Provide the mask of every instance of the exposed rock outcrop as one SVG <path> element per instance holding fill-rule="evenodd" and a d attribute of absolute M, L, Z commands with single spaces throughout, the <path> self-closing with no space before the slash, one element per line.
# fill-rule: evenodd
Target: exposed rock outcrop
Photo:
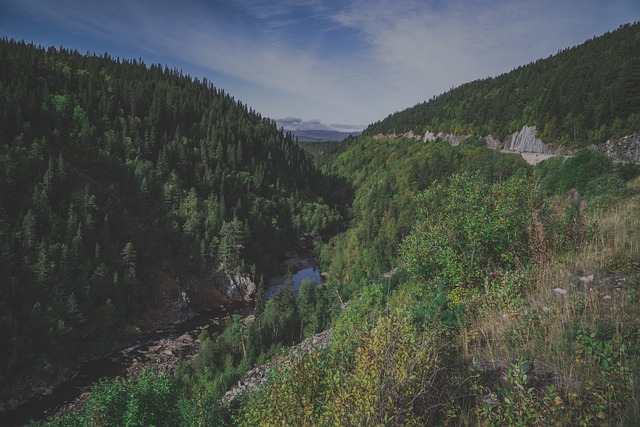
<path fill-rule="evenodd" d="M 600 147 L 595 147 L 599 150 L 615 161 L 624 162 L 640 163 L 640 133 L 632 135 L 616 140 L 610 140 Z"/>
<path fill-rule="evenodd" d="M 547 145 L 536 136 L 537 131 L 535 126 L 523 126 L 523 128 L 518 132 L 512 134 L 503 144 L 502 148 L 507 151 L 514 151 L 524 153 L 532 153 L 551 154 L 551 151 Z"/>
<path fill-rule="evenodd" d="M 446 134 L 442 132 L 438 133 L 437 135 L 427 130 L 423 138 L 423 142 L 428 142 L 433 141 L 439 138 L 440 139 L 448 142 L 454 146 L 458 146 L 461 142 L 469 137 L 469 135 L 460 135 Z"/>
<path fill-rule="evenodd" d="M 216 279 L 216 285 L 219 290 L 228 297 L 234 299 L 249 299 L 256 292 L 257 286 L 250 278 L 240 275 L 232 275 L 222 272 Z"/>
<path fill-rule="evenodd" d="M 492 149 L 496 149 L 501 148 L 506 151 L 511 151 L 523 153 L 530 153 L 551 154 L 552 150 L 541 140 L 536 135 L 537 130 L 535 126 L 524 126 L 520 131 L 514 133 L 507 138 L 504 143 L 490 135 L 485 136 L 484 138 L 488 147 Z M 424 143 L 440 139 L 448 142 L 455 146 L 459 145 L 463 141 L 471 135 L 460 135 L 446 134 L 442 132 L 436 134 L 430 131 L 426 131 L 422 139 Z"/>
<path fill-rule="evenodd" d="M 488 148 L 520 153 L 528 162 L 534 164 L 541 160 L 558 155 L 571 156 L 573 152 L 561 148 L 553 149 L 537 137 L 537 127 L 524 125 L 521 130 L 512 134 L 502 142 L 491 135 L 484 136 Z M 590 148 L 600 151 L 616 162 L 629 162 L 640 164 L 640 132 L 615 140 L 610 140 L 600 146 L 592 145 Z M 386 138 L 395 138 L 399 136 L 421 140 L 426 143 L 440 139 L 457 146 L 471 135 L 460 135 L 448 134 L 441 132 L 437 133 L 427 130 L 423 136 L 409 132 L 399 135 L 394 134 L 388 135 L 378 134 L 373 137 L 377 139 Z M 527 154 L 541 156 L 533 159 L 525 157 Z"/>
<path fill-rule="evenodd" d="M 194 310 L 190 307 L 190 300 L 186 292 L 187 291 L 182 291 L 179 296 L 177 300 L 173 302 L 169 308 L 168 317 L 168 321 L 173 324 L 177 324 L 193 318 L 195 314 Z"/>
<path fill-rule="evenodd" d="M 502 144 L 499 140 L 495 138 L 491 135 L 487 135 L 485 138 L 486 143 L 489 149 L 496 149 L 500 148 Z"/>

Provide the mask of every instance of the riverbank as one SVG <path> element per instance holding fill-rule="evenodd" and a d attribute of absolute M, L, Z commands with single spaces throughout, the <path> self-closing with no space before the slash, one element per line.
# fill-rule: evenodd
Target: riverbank
<path fill-rule="evenodd" d="M 249 315 L 253 308 L 252 301 L 234 301 L 219 294 L 214 296 L 195 278 L 180 278 L 183 286 L 187 280 L 188 294 L 178 293 L 177 280 L 167 275 L 160 277 L 156 271 L 154 282 L 159 283 L 150 299 L 161 306 L 147 311 L 140 323 L 142 331 L 127 341 L 120 341 L 109 351 L 102 352 L 102 356 L 89 360 L 83 359 L 78 367 L 51 381 L 37 378 L 25 379 L 22 392 L 8 392 L 11 398 L 5 401 L 5 411 L 0 413 L 0 425 L 24 425 L 31 419 L 43 419 L 69 411 L 82 408 L 88 398 L 91 385 L 103 377 L 112 378 L 117 376 L 136 377 L 147 366 L 159 372 L 173 371 L 181 361 L 193 359 L 202 346 L 197 337 L 204 328 L 211 336 L 223 331 L 227 319 L 233 314 Z M 280 264 L 279 274 L 268 279 L 267 286 L 275 286 L 283 283 L 289 271 L 293 273 L 308 268 L 318 268 L 318 263 L 304 241 L 299 246 L 286 254 L 286 260 Z M 39 388 L 29 388 L 34 384 Z"/>
<path fill-rule="evenodd" d="M 148 366 L 157 371 L 171 371 L 185 358 L 192 359 L 201 346 L 197 338 L 202 329 L 206 329 L 212 335 L 222 332 L 229 317 L 234 314 L 249 315 L 254 305 L 245 301 L 237 301 L 205 311 L 192 319 L 177 325 L 145 334 L 141 334 L 125 346 L 122 346 L 117 350 L 84 363 L 75 370 L 72 376 L 56 386 L 50 386 L 46 394 L 32 396 L 0 415 L 0 426 L 23 426 L 31 419 L 41 420 L 81 407 L 88 398 L 91 385 L 102 378 L 113 378 L 117 376 L 135 376 L 140 373 L 143 367 Z"/>

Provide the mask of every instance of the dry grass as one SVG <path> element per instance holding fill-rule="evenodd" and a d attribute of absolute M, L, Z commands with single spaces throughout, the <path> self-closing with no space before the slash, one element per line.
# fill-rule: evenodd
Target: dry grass
<path fill-rule="evenodd" d="M 595 238 L 578 251 L 555 257 L 545 265 L 538 265 L 526 273 L 522 286 L 514 285 L 514 278 L 506 278 L 503 289 L 488 293 L 484 298 L 494 302 L 480 301 L 479 315 L 460 338 L 468 360 L 504 369 L 516 360 L 526 358 L 534 361 L 534 375 L 555 386 L 571 399 L 587 390 L 595 377 L 602 374 L 597 354 L 593 360 L 583 354 L 576 342 L 576 334 L 600 333 L 624 341 L 629 334 L 640 334 L 640 308 L 638 278 L 640 271 L 640 195 L 621 202 L 607 211 L 594 214 L 593 220 L 597 222 L 598 231 Z M 640 366 L 637 351 L 617 351 L 612 351 L 618 368 L 615 379 L 626 383 L 628 396 L 613 393 L 614 397 L 628 400 L 622 403 L 632 420 L 640 414 L 638 399 L 637 373 L 631 368 Z M 505 289 L 509 292 L 521 289 L 523 298 L 515 303 L 501 294 Z M 594 275 L 593 281 L 580 278 Z M 566 294 L 553 290 L 558 288 L 564 290 Z M 640 179 L 633 184 L 638 187 Z"/>

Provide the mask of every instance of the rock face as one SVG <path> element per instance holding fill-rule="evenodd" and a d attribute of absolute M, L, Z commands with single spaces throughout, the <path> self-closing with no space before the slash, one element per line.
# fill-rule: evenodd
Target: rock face
<path fill-rule="evenodd" d="M 569 155 L 573 153 L 561 148 L 553 149 L 536 136 L 537 132 L 536 126 L 524 126 L 521 130 L 512 134 L 503 142 L 490 135 L 484 136 L 487 146 L 491 149 L 499 149 L 523 154 L 523 158 L 528 154 L 542 155 L 541 158 L 528 162 L 534 164 L 541 160 L 557 155 Z M 605 144 L 597 146 L 593 145 L 590 148 L 600 151 L 616 162 L 629 162 L 640 164 L 640 132 L 617 140 L 609 140 Z M 437 134 L 427 130 L 423 136 L 410 132 L 400 135 L 393 134 L 389 135 L 378 134 L 373 137 L 377 139 L 386 138 L 395 138 L 399 136 L 421 140 L 426 143 L 440 139 L 457 146 L 471 135 L 460 135 L 446 134 L 442 132 Z"/>
<path fill-rule="evenodd" d="M 489 149 L 496 149 L 500 148 L 502 144 L 499 140 L 495 138 L 491 135 L 487 135 L 485 138 L 486 143 Z"/>
<path fill-rule="evenodd" d="M 439 138 L 450 143 L 450 144 L 454 146 L 458 146 L 461 142 L 469 137 L 469 135 L 460 135 L 446 134 L 442 132 L 438 133 L 437 135 L 432 132 L 427 131 L 423 138 L 423 142 L 428 142 L 433 141 Z"/>
<path fill-rule="evenodd" d="M 602 146 L 597 148 L 602 152 L 615 161 L 624 162 L 640 163 L 640 133 L 636 134 L 630 135 L 618 140 L 609 140 Z"/>
<path fill-rule="evenodd" d="M 488 147 L 492 149 L 502 148 L 503 150 L 524 153 L 531 153 L 548 154 L 553 153 L 546 144 L 535 135 L 537 131 L 535 126 L 524 126 L 520 131 L 514 133 L 506 139 L 504 143 L 490 135 L 485 136 L 485 140 Z M 439 138 L 450 143 L 455 147 L 471 135 L 458 135 L 446 134 L 441 132 L 436 134 L 428 130 L 422 139 L 425 142 L 433 141 Z"/>
<path fill-rule="evenodd" d="M 182 291 L 176 301 L 172 303 L 170 307 L 169 306 L 168 319 L 169 323 L 176 324 L 181 323 L 194 317 L 195 313 L 190 306 L 190 300 L 186 292 Z"/>
<path fill-rule="evenodd" d="M 230 275 L 224 272 L 222 272 L 216 279 L 216 287 L 224 294 L 228 297 L 234 299 L 248 299 L 254 294 L 257 288 L 256 284 L 252 280 L 245 276 L 239 275 Z"/>
<path fill-rule="evenodd" d="M 513 134 L 505 141 L 502 147 L 504 150 L 528 153 L 533 153 L 550 154 L 551 151 L 545 143 L 536 136 L 536 126 L 524 126 L 520 131 Z"/>

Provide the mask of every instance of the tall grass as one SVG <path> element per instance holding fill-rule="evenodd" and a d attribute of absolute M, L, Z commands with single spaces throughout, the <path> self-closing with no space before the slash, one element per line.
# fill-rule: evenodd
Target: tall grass
<path fill-rule="evenodd" d="M 507 274 L 487 289 L 476 303 L 475 315 L 466 331 L 460 334 L 461 345 L 471 370 L 482 371 L 478 382 L 492 388 L 486 372 L 492 372 L 495 387 L 495 377 L 501 378 L 498 382 L 503 398 L 479 411 L 479 422 L 505 422 L 507 414 L 517 408 L 527 407 L 550 411 L 545 418 L 532 418 L 531 424 L 610 425 L 632 425 L 640 421 L 640 409 L 638 384 L 640 369 L 640 307 L 638 278 L 640 271 L 640 195 L 619 202 L 609 209 L 592 212 L 589 219 L 593 231 L 576 250 L 552 254 L 517 274 Z M 520 399 L 534 399 L 538 406 L 518 406 L 509 392 L 515 377 L 525 382 L 523 390 L 531 388 L 532 392 L 520 395 Z M 530 360 L 534 369 L 526 376 L 508 375 L 514 372 L 514 361 Z M 640 180 L 632 183 L 637 189 Z"/>

